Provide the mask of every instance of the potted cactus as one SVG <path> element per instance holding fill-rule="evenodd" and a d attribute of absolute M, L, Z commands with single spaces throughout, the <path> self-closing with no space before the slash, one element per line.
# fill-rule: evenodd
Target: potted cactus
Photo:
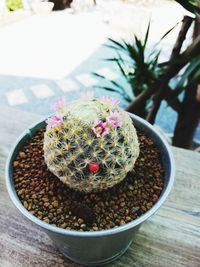
<path fill-rule="evenodd" d="M 113 260 L 123 254 L 129 246 L 141 223 L 151 216 L 165 200 L 173 183 L 174 169 L 174 162 L 169 148 L 165 141 L 155 131 L 152 126 L 137 116 L 130 115 L 118 106 L 118 101 L 112 98 L 104 97 L 98 99 L 92 98 L 77 100 L 67 104 L 61 99 L 55 103 L 55 114 L 48 118 L 36 124 L 22 135 L 12 150 L 7 162 L 6 173 L 7 188 L 12 200 L 25 216 L 43 228 L 53 240 L 62 253 L 69 258 L 82 264 L 91 265 L 100 265 Z"/>

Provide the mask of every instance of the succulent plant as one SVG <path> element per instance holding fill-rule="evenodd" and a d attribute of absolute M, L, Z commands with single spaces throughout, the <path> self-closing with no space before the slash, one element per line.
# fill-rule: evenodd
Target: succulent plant
<path fill-rule="evenodd" d="M 84 192 L 88 192 L 99 191 L 113 186 L 121 181 L 126 177 L 127 173 L 133 169 L 136 160 L 139 154 L 139 145 L 136 131 L 129 115 L 118 106 L 118 102 L 108 97 L 100 99 L 93 98 L 91 99 L 81 99 L 65 104 L 61 99 L 55 104 L 56 110 L 56 115 L 54 115 L 47 120 L 47 127 L 44 138 L 44 157 L 49 170 L 53 173 L 64 183 L 76 190 Z"/>

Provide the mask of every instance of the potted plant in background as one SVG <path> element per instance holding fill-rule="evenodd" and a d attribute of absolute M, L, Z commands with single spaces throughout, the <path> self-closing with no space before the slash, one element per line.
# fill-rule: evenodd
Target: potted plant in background
<path fill-rule="evenodd" d="M 118 101 L 104 96 L 101 100 L 95 98 L 78 100 L 67 104 L 62 100 L 58 100 L 55 105 L 56 111 L 54 115 L 45 120 L 41 121 L 23 133 L 14 146 L 7 161 L 6 172 L 6 182 L 9 195 L 19 210 L 29 219 L 43 228 L 52 239 L 61 252 L 69 258 L 82 264 L 91 265 L 101 265 L 117 258 L 123 254 L 130 245 L 142 222 L 146 220 L 159 208 L 166 198 L 172 186 L 174 175 L 174 161 L 168 145 L 149 123 L 138 117 L 127 113 L 118 106 Z"/>

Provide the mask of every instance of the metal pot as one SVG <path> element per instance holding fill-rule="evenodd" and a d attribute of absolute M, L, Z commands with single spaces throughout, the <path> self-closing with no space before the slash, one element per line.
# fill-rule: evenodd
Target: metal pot
<path fill-rule="evenodd" d="M 133 121 L 134 125 L 143 131 L 155 141 L 160 150 L 165 171 L 164 184 L 164 188 L 158 200 L 152 208 L 144 214 L 135 220 L 119 227 L 107 230 L 88 232 L 84 232 L 62 229 L 46 223 L 34 216 L 26 210 L 20 201 L 16 193 L 13 181 L 13 171 L 12 164 L 15 159 L 16 155 L 25 142 L 32 137 L 37 130 L 42 128 L 45 124 L 44 120 L 39 122 L 24 132 L 20 138 L 19 138 L 11 151 L 7 161 L 6 170 L 6 183 L 8 192 L 13 202 L 22 213 L 33 222 L 42 227 L 44 231 L 48 234 L 60 251 L 68 258 L 78 263 L 90 266 L 105 264 L 114 260 L 122 255 L 127 250 L 131 243 L 141 224 L 154 214 L 166 199 L 172 187 L 175 171 L 175 165 L 172 153 L 169 146 L 150 124 L 137 116 L 130 114 Z"/>

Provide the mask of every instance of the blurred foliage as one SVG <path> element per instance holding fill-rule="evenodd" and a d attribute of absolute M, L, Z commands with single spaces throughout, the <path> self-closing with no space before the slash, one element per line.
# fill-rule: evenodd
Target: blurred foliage
<path fill-rule="evenodd" d="M 23 8 L 23 4 L 21 0 L 6 0 L 6 4 L 8 8 L 10 11 L 14 11 L 18 9 Z"/>
<path fill-rule="evenodd" d="M 160 53 L 160 51 L 156 49 L 156 47 L 153 48 L 150 54 L 147 53 L 147 43 L 149 35 L 150 23 L 149 24 L 145 36 L 144 40 L 140 40 L 135 34 L 133 37 L 133 42 L 129 42 L 123 41 L 121 43 L 110 39 L 111 45 L 107 45 L 107 46 L 116 50 L 117 54 L 115 58 L 106 59 L 109 61 L 114 61 L 117 65 L 122 75 L 127 81 L 130 85 L 133 93 L 135 97 L 136 97 L 145 90 L 150 87 L 159 76 L 163 69 L 159 67 L 158 60 Z M 148 105 L 151 100 L 152 99 L 148 99 L 145 104 L 142 110 L 139 111 L 141 117 L 146 117 L 148 110 Z"/>
<path fill-rule="evenodd" d="M 181 5 L 187 10 L 190 12 L 191 12 L 197 15 L 198 14 L 200 14 L 200 8 L 198 7 L 199 1 L 200 0 L 174 0 L 177 2 Z"/>
<path fill-rule="evenodd" d="M 72 3 L 73 0 L 49 0 L 54 3 L 54 7 L 53 10 L 62 10 L 66 8 L 69 8 L 71 3 Z"/>
<path fill-rule="evenodd" d="M 128 42 L 126 41 L 116 41 L 112 39 L 108 39 L 110 43 L 106 45 L 107 47 L 115 50 L 116 54 L 115 58 L 109 58 L 105 60 L 115 62 L 122 76 L 129 84 L 133 93 L 134 97 L 136 97 L 146 90 L 154 85 L 161 76 L 165 70 L 167 64 L 161 64 L 158 62 L 161 50 L 160 52 L 158 46 L 161 41 L 177 26 L 177 24 L 168 31 L 159 41 L 159 42 L 150 49 L 147 45 L 149 36 L 150 26 L 150 20 L 143 40 L 139 38 L 135 35 L 133 35 L 133 40 Z M 103 86 L 101 88 L 111 91 L 115 91 L 121 94 L 126 101 L 130 102 L 133 100 L 128 94 L 127 89 L 122 86 L 117 82 L 113 80 L 109 80 L 113 87 Z M 149 106 L 153 98 L 149 97 L 145 102 L 142 108 L 136 114 L 144 118 L 145 118 L 148 112 Z M 94 75 L 106 80 L 106 77 L 97 73 L 93 73 Z"/>

